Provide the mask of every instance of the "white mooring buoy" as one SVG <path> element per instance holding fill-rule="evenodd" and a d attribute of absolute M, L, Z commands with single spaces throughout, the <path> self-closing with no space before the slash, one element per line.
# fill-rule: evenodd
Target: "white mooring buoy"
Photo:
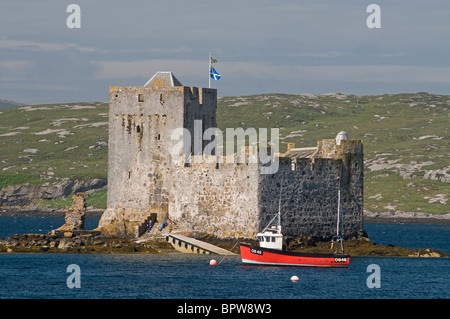
<path fill-rule="evenodd" d="M 299 281 L 299 277 L 298 277 L 294 275 L 295 276 L 293 276 L 289 279 L 293 282 L 298 282 Z"/>

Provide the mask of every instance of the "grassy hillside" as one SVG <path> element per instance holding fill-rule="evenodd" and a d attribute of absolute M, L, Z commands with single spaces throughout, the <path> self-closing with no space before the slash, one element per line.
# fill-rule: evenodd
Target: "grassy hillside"
<path fill-rule="evenodd" d="M 10 184 L 29 182 L 34 183 L 43 183 L 64 178 L 84 180 L 95 178 L 106 178 L 107 152 L 108 103 L 78 103 L 76 104 L 27 106 L 5 109 L 1 110 L 0 120 L 0 187 Z"/>
<path fill-rule="evenodd" d="M 234 127 L 279 127 L 281 137 L 281 152 L 285 150 L 288 142 L 295 142 L 296 147 L 316 146 L 316 140 L 335 137 L 338 132 L 343 130 L 349 133 L 350 138 L 363 140 L 365 156 L 365 209 L 372 211 L 394 211 L 442 213 L 449 212 L 448 199 L 450 195 L 450 163 L 449 132 L 450 96 L 441 96 L 424 93 L 412 94 L 381 95 L 373 96 L 357 96 L 345 94 L 303 95 L 291 95 L 271 94 L 241 97 L 225 97 L 220 99 L 217 118 L 219 128 Z"/>
<path fill-rule="evenodd" d="M 270 128 L 279 127 L 281 137 L 281 151 L 285 150 L 288 142 L 295 142 L 297 147 L 315 146 L 318 139 L 334 138 L 340 130 L 347 131 L 351 139 L 363 139 L 365 151 L 365 209 L 372 211 L 384 211 L 397 210 L 415 212 L 448 213 L 450 190 L 449 138 L 448 127 L 450 111 L 450 96 L 417 93 L 409 94 L 366 96 L 356 96 L 345 94 L 299 95 L 268 94 L 251 96 L 218 98 L 217 121 L 220 129 L 240 127 Z M 64 178 L 77 179 L 106 178 L 107 160 L 107 103 L 75 103 L 47 105 L 25 106 L 0 110 L 0 187 L 12 184 L 53 182 Z"/>

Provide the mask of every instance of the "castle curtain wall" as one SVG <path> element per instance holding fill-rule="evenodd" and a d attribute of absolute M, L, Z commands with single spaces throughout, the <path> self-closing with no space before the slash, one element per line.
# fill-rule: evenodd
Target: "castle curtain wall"
<path fill-rule="evenodd" d="M 223 238 L 252 238 L 263 229 L 278 210 L 279 201 L 281 196 L 282 225 L 285 236 L 327 239 L 336 234 L 338 190 L 341 191 L 341 213 L 344 236 L 363 236 L 363 150 L 361 141 L 351 140 L 319 140 L 317 147 L 303 149 L 305 155 L 298 156 L 293 153 L 281 154 L 275 160 L 280 161 L 279 169 L 273 174 L 261 174 L 261 164 L 248 161 L 239 164 L 236 156 L 202 156 L 201 151 L 210 141 L 202 139 L 205 129 L 216 127 L 217 90 L 213 89 L 185 87 L 169 72 L 161 72 L 152 77 L 144 87 L 110 87 L 108 178 L 108 193 L 107 208 L 100 221 L 99 226 L 103 233 L 116 236 L 135 237 L 141 235 L 150 216 L 157 216 L 158 223 L 168 218 L 170 231 L 181 231 L 192 235 L 208 233 Z M 171 138 L 176 129 L 185 130 L 178 140 Z M 173 149 L 181 144 L 177 151 Z"/>

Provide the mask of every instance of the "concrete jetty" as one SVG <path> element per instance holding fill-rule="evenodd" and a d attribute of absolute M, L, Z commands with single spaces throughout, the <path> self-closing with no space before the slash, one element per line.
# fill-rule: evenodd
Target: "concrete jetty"
<path fill-rule="evenodd" d="M 170 242 L 176 250 L 184 253 L 205 254 L 231 255 L 236 255 L 230 251 L 202 241 L 179 234 L 170 233 L 165 235 L 166 237 L 166 241 Z"/>

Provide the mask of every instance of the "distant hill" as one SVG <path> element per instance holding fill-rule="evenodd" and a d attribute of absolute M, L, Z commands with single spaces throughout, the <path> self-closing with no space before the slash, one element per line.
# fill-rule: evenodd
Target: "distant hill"
<path fill-rule="evenodd" d="M 280 131 L 281 151 L 285 151 L 288 142 L 294 142 L 297 147 L 316 146 L 316 140 L 333 138 L 341 131 L 346 131 L 352 139 L 362 139 L 364 144 L 365 172 L 364 207 L 367 211 L 449 213 L 450 181 L 450 156 L 449 139 L 450 96 L 424 93 L 408 94 L 389 94 L 370 96 L 359 96 L 341 93 L 332 93 L 319 95 L 304 94 L 300 95 L 274 94 L 219 98 L 217 120 L 219 128 L 223 130 L 227 127 L 263 127 L 267 128 L 278 127 Z"/>
<path fill-rule="evenodd" d="M 13 107 L 20 106 L 26 105 L 25 104 L 14 101 L 8 100 L 4 100 L 0 99 L 0 109 Z"/>
<path fill-rule="evenodd" d="M 294 142 L 297 147 L 316 146 L 317 139 L 334 138 L 339 131 L 347 131 L 351 139 L 363 139 L 365 158 L 365 186 L 364 193 L 365 209 L 371 211 L 397 211 L 448 214 L 450 191 L 449 137 L 450 96 L 424 93 L 365 96 L 337 93 L 319 95 L 304 94 L 300 95 L 272 94 L 218 98 L 217 121 L 219 129 L 242 127 L 267 128 L 278 127 L 280 131 L 281 151 L 285 150 L 288 142 Z M 64 179 L 76 180 L 107 179 L 108 104 L 97 102 L 24 106 L 2 109 L 0 113 L 0 188 L 10 185 L 55 183 Z"/>

